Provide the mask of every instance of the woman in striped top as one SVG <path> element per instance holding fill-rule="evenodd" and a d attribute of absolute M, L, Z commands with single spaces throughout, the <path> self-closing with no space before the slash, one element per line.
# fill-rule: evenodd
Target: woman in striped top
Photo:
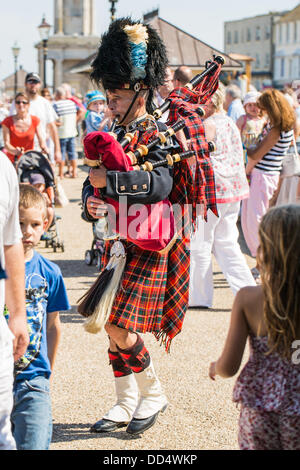
<path fill-rule="evenodd" d="M 251 176 L 249 199 L 243 201 L 242 206 L 241 219 L 243 234 L 251 254 L 255 257 L 259 243 L 258 238 L 258 226 L 263 216 L 267 211 L 269 207 L 269 202 L 276 190 L 279 182 L 280 172 L 282 168 L 282 162 L 293 140 L 295 121 L 295 115 L 294 111 L 281 92 L 275 89 L 268 89 L 262 93 L 258 99 L 257 104 L 261 111 L 267 114 L 269 123 L 266 134 L 255 148 L 248 151 L 248 161 L 246 169 L 246 173 Z"/>

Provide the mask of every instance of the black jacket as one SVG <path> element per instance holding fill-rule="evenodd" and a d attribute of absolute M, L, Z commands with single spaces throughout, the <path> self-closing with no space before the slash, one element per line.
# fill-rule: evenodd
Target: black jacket
<path fill-rule="evenodd" d="M 125 172 L 113 171 L 107 171 L 106 176 L 107 187 L 100 190 L 103 196 L 116 200 L 121 196 L 126 196 L 128 204 L 151 204 L 166 199 L 170 193 L 173 185 L 172 170 L 166 166 L 162 166 L 157 168 L 150 172 L 137 170 Z M 147 161 L 156 162 L 165 159 L 167 154 L 179 149 L 179 147 L 175 139 L 173 139 L 163 146 L 159 145 L 153 147 L 147 156 Z M 92 222 L 96 220 L 91 217 L 86 208 L 86 202 L 88 197 L 93 195 L 95 189 L 91 186 L 88 176 L 83 184 L 82 193 L 83 210 L 85 219 Z M 159 123 L 159 127 L 161 131 L 167 128 L 164 123 Z M 122 140 L 123 133 L 118 134 L 118 140 Z"/>

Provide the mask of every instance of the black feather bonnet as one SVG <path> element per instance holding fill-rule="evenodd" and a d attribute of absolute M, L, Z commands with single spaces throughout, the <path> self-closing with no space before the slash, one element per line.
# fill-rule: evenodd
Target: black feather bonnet
<path fill-rule="evenodd" d="M 155 30 L 148 25 L 133 21 L 129 18 L 123 18 L 112 22 L 107 32 L 102 36 L 100 45 L 96 56 L 92 63 L 92 68 L 91 79 L 99 85 L 102 85 L 104 89 L 120 89 L 125 88 L 137 91 L 141 88 L 153 90 L 164 83 L 166 70 L 168 63 L 166 49 L 161 39 Z"/>

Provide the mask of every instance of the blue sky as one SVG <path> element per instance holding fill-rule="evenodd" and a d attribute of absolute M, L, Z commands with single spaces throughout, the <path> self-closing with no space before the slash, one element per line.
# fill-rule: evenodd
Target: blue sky
<path fill-rule="evenodd" d="M 209 1 L 197 0 L 118 0 L 117 6 L 117 16 L 131 16 L 135 19 L 141 19 L 143 14 L 159 7 L 159 16 L 218 49 L 223 50 L 223 22 L 263 14 L 272 11 L 288 10 L 297 6 L 298 2 L 289 0 L 253 0 L 246 2 L 239 0 L 213 0 Z M 54 0 L 1 0 L 0 29 L 0 80 L 14 72 L 14 62 L 11 50 L 13 43 L 17 40 L 21 48 L 19 62 L 28 71 L 37 71 L 37 52 L 33 45 L 39 41 L 38 27 L 44 14 L 51 25 L 54 21 Z M 97 34 L 101 35 L 108 27 L 110 19 L 110 14 L 109 10 L 111 5 L 108 0 L 95 0 L 96 13 L 95 23 Z"/>

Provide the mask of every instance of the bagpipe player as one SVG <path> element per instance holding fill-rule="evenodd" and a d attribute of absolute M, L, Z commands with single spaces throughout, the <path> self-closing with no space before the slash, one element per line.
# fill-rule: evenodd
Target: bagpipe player
<path fill-rule="evenodd" d="M 165 345 L 167 352 L 173 338 L 181 331 L 188 304 L 189 266 L 189 251 L 182 238 L 178 237 L 168 252 L 163 254 L 153 251 L 144 250 L 126 240 L 122 240 L 126 255 L 126 262 L 119 288 L 114 299 L 109 317 L 104 328 L 109 337 L 108 355 L 115 381 L 116 403 L 91 428 L 91 432 L 110 432 L 123 426 L 129 434 L 139 434 L 153 426 L 160 412 L 166 409 L 168 401 L 155 371 L 150 354 L 140 334 L 151 333 Z M 159 36 L 150 26 L 135 22 L 127 17 L 113 22 L 103 36 L 95 59 L 92 64 L 91 78 L 105 89 L 112 118 L 118 118 L 118 124 L 115 130 L 117 141 L 121 141 L 126 133 L 133 132 L 137 139 L 136 146 L 152 126 L 156 132 L 160 132 L 165 124 L 154 121 L 151 115 L 154 90 L 164 83 L 166 68 L 168 63 L 165 46 Z M 166 166 L 159 167 L 150 172 L 137 170 L 125 172 L 110 171 L 101 165 L 91 169 L 82 189 L 83 207 L 86 219 L 92 222 L 105 215 L 107 211 L 106 197 L 116 200 L 122 195 L 127 197 L 128 204 L 153 204 L 168 198 L 175 203 L 185 202 L 184 179 L 175 178 L 172 170 Z M 154 145 L 146 159 L 154 162 L 165 159 L 167 154 L 178 145 L 173 137 L 164 144 Z M 94 188 L 101 189 L 102 198 L 94 197 Z"/>

